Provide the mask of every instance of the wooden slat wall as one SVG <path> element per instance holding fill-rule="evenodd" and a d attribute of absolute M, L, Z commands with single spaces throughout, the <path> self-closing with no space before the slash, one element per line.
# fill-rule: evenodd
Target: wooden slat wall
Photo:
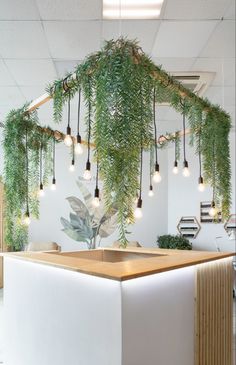
<path fill-rule="evenodd" d="M 233 317 L 233 279 L 232 258 L 220 260 L 196 266 L 195 321 L 195 365 L 232 365 Z"/>

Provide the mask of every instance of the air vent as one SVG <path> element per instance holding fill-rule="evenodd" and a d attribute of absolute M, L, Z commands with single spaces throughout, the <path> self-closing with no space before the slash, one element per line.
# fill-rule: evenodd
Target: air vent
<path fill-rule="evenodd" d="M 176 72 L 170 74 L 177 80 L 182 83 L 185 87 L 189 89 L 197 95 L 201 97 L 201 95 L 202 97 L 212 82 L 215 76 L 215 72 Z"/>

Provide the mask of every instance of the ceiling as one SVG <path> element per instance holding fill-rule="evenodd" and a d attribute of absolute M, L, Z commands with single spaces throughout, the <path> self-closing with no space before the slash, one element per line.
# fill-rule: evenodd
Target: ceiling
<path fill-rule="evenodd" d="M 10 109 L 21 106 L 25 101 L 30 101 L 44 93 L 45 85 L 69 71 L 88 54 L 99 49 L 104 39 L 116 38 L 121 34 L 132 39 L 137 38 L 143 48 L 157 64 L 161 64 L 166 71 L 212 71 L 216 73 L 213 81 L 205 95 L 211 102 L 221 104 L 231 115 L 235 122 L 235 0 L 165 0 L 162 8 L 161 17 L 157 20 L 128 20 L 122 21 L 102 20 L 102 0 L 1 0 L 0 5 L 0 121 L 4 121 L 4 117 Z M 178 127 L 179 115 L 168 107 L 160 107 L 158 112 L 160 123 L 160 131 L 165 132 Z M 39 116 L 42 124 L 52 124 L 52 112 L 51 102 L 40 108 Z M 72 107 L 73 120 L 77 116 Z"/>

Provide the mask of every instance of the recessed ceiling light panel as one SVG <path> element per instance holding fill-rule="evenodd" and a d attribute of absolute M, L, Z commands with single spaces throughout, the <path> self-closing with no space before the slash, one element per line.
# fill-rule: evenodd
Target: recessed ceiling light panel
<path fill-rule="evenodd" d="M 164 0 L 103 0 L 103 18 L 106 19 L 155 19 L 160 16 L 161 8 Z"/>

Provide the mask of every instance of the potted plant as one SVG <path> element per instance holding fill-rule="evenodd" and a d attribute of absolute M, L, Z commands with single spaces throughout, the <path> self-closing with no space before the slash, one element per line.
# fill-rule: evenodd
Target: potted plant
<path fill-rule="evenodd" d="M 189 240 L 186 238 L 180 235 L 162 235 L 157 238 L 157 243 L 159 247 L 159 248 L 170 249 L 190 250 L 192 250 L 192 246 Z"/>

